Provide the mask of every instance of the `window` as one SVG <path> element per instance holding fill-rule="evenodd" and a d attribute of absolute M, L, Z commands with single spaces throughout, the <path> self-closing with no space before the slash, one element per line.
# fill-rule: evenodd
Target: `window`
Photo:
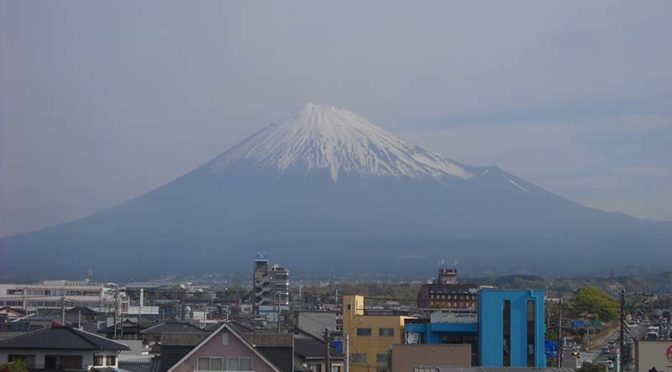
<path fill-rule="evenodd" d="M 355 363 L 367 363 L 367 355 L 365 354 L 352 354 L 352 362 Z"/>
<path fill-rule="evenodd" d="M 242 357 L 231 357 L 227 359 L 227 370 L 240 371 L 252 371 L 252 358 Z"/>
<path fill-rule="evenodd" d="M 535 366 L 535 339 L 536 323 L 535 304 L 535 300 L 527 300 L 527 343 L 528 355 L 527 366 Z"/>
<path fill-rule="evenodd" d="M 222 345 L 228 345 L 229 341 L 228 335 L 227 333 L 223 333 L 221 339 Z"/>
<path fill-rule="evenodd" d="M 116 356 L 107 356 L 105 357 L 106 361 L 106 365 L 108 366 L 112 366 L 116 365 Z"/>
<path fill-rule="evenodd" d="M 372 334 L 372 329 L 370 328 L 357 328 L 357 336 L 371 336 Z"/>
<path fill-rule="evenodd" d="M 94 355 L 94 366 L 103 366 L 104 360 L 104 356 L 100 355 L 96 355 L 95 357 Z"/>
<path fill-rule="evenodd" d="M 223 358 L 212 358 L 210 362 L 210 369 L 213 370 L 223 370 L 224 368 L 224 363 Z"/>
<path fill-rule="evenodd" d="M 376 363 L 379 364 L 387 364 L 387 354 L 383 354 L 385 353 L 381 354 L 376 354 Z"/>
<path fill-rule="evenodd" d="M 219 371 L 224 370 L 223 358 L 215 357 L 199 357 L 197 362 L 197 366 L 199 371 Z"/>
<path fill-rule="evenodd" d="M 394 336 L 394 329 L 392 328 L 380 328 L 379 331 L 379 336 Z"/>
<path fill-rule="evenodd" d="M 56 369 L 60 370 L 71 369 L 82 369 L 82 356 L 74 355 L 45 355 L 45 365 L 44 369 Z"/>
<path fill-rule="evenodd" d="M 511 304 L 510 300 L 504 300 L 503 309 L 503 367 L 511 367 L 511 357 L 510 353 L 511 341 L 511 321 L 510 323 L 511 315 Z"/>

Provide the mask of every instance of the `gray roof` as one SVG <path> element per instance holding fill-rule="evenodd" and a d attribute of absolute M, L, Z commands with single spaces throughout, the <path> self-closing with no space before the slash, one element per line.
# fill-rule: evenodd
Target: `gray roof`
<path fill-rule="evenodd" d="M 146 335 L 156 335 L 158 336 L 164 333 L 207 333 L 204 330 L 192 324 L 186 322 L 170 321 L 165 321 L 156 325 L 141 331 L 140 333 Z"/>
<path fill-rule="evenodd" d="M 293 334 L 282 333 L 260 332 L 254 332 L 238 333 L 249 343 L 257 347 L 293 347 Z"/>
<path fill-rule="evenodd" d="M 179 346 L 196 346 L 208 336 L 208 334 L 203 332 L 198 333 L 163 333 L 160 341 L 162 346 L 170 345 Z"/>
<path fill-rule="evenodd" d="M 12 338 L 26 334 L 28 332 L 14 331 L 8 331 L 4 332 L 0 332 L 0 340 L 3 340 Z"/>
<path fill-rule="evenodd" d="M 129 350 L 128 346 L 118 342 L 87 332 L 69 327 L 61 326 L 54 326 L 56 327 L 46 328 L 24 334 L 16 337 L 0 340 L 0 350 L 5 349 L 43 349 L 76 350 Z"/>
<path fill-rule="evenodd" d="M 302 358 L 302 359 L 307 360 L 313 359 L 314 360 L 323 360 L 325 357 L 325 343 L 314 339 L 303 338 L 296 338 L 294 341 L 294 353 Z M 344 355 L 331 347 L 330 352 L 331 358 L 336 359 L 344 359 Z"/>

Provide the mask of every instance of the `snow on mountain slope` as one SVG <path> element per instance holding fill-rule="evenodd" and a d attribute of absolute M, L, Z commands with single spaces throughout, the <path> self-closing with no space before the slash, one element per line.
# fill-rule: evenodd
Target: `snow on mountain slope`
<path fill-rule="evenodd" d="M 272 125 L 252 135 L 238 145 L 213 160 L 210 164 L 212 173 L 220 172 L 238 161 L 249 161 L 260 166 L 277 168 L 281 173 L 290 168 L 297 168 L 307 172 L 313 169 L 327 169 L 335 183 L 338 179 L 340 173 L 353 174 L 362 176 L 429 177 L 440 182 L 450 176 L 465 180 L 477 175 L 471 168 L 447 159 L 416 144 L 388 133 L 377 127 L 365 119 L 344 108 L 308 103 L 295 118 L 284 123 Z"/>

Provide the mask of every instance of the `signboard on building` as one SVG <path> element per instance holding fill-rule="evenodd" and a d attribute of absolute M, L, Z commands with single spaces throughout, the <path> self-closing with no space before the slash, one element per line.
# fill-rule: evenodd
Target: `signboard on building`
<path fill-rule="evenodd" d="M 672 341 L 640 341 L 637 343 L 636 358 L 637 372 L 647 372 L 654 368 L 659 372 L 672 372 Z"/>

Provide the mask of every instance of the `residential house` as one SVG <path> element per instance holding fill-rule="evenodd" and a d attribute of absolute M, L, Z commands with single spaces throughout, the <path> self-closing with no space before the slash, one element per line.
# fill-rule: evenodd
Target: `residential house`
<path fill-rule="evenodd" d="M 82 330 L 54 323 L 51 327 L 42 329 L 11 338 L 0 340 L 0 365 L 9 362 L 19 359 L 26 360 L 30 369 L 45 370 L 60 370 L 87 371 L 93 368 L 118 367 L 118 356 L 121 351 L 129 349 L 126 345 Z"/>
<path fill-rule="evenodd" d="M 304 331 L 299 330 L 294 333 L 294 361 L 295 371 L 326 372 L 326 346 L 324 341 Z M 344 371 L 344 362 L 345 358 L 343 353 L 330 346 L 329 355 L 332 372 L 339 372 Z"/>
<path fill-rule="evenodd" d="M 197 372 L 230 370 L 237 371 L 276 372 L 286 372 L 277 367 L 252 344 L 244 338 L 230 326 L 224 322 L 219 328 L 204 339 L 166 372 Z"/>

